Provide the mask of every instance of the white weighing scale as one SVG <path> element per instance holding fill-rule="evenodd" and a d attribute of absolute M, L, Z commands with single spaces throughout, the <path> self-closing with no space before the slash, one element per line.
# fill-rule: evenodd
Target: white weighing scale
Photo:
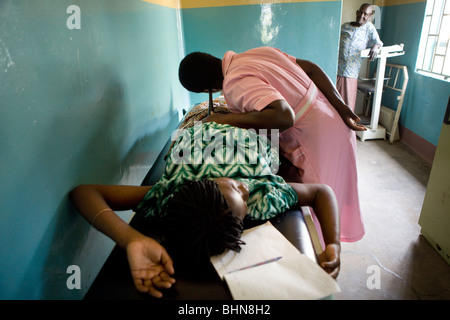
<path fill-rule="evenodd" d="M 403 55 L 406 53 L 403 50 L 403 44 L 397 45 L 382 47 L 378 52 L 377 60 L 378 59 L 375 84 L 375 88 L 372 107 L 371 120 L 369 125 L 364 127 L 368 130 L 364 131 L 357 131 L 356 134 L 362 141 L 372 139 L 385 139 L 386 135 L 386 129 L 382 126 L 378 124 L 379 118 L 384 80 L 386 64 L 387 58 Z M 365 50 L 361 51 L 361 57 L 369 57 L 370 48 Z"/>

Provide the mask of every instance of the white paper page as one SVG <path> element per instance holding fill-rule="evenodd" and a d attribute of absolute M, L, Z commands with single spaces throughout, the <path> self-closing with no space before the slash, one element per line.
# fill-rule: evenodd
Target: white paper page
<path fill-rule="evenodd" d="M 225 278 L 234 300 L 304 300 L 319 299 L 340 291 L 340 289 L 336 281 L 315 263 L 305 255 L 301 254 L 287 258 L 284 258 L 278 261 L 247 269 L 225 275 Z"/>
<path fill-rule="evenodd" d="M 242 250 L 238 253 L 229 249 L 222 254 L 211 257 L 211 261 L 220 277 L 223 278 L 224 275 L 232 271 L 259 263 L 271 259 L 278 257 L 287 257 L 300 254 L 300 251 L 285 238 L 270 222 L 266 222 L 266 223 L 244 231 L 241 238 L 246 244 L 241 246 Z"/>

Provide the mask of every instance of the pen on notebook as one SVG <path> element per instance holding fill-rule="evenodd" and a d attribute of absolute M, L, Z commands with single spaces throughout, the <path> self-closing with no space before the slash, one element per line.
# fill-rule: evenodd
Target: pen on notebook
<path fill-rule="evenodd" d="M 231 273 L 247 269 L 262 265 L 276 261 L 280 260 L 282 257 L 283 256 L 278 256 L 280 257 L 277 257 L 267 260 L 261 262 L 245 267 L 228 272 Z"/>

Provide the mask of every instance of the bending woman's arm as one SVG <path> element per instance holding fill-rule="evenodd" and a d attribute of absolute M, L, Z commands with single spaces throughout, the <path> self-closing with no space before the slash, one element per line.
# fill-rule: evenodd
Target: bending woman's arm
<path fill-rule="evenodd" d="M 311 62 L 306 60 L 296 59 L 297 64 L 301 67 L 314 83 L 320 91 L 324 94 L 327 99 L 333 106 L 338 112 L 346 125 L 351 129 L 355 131 L 363 131 L 367 129 L 362 125 L 357 123 L 360 119 L 344 102 L 341 96 L 335 86 L 331 80 L 323 70 L 317 65 Z"/>
<path fill-rule="evenodd" d="M 113 210 L 125 210 L 132 209 L 139 204 L 142 199 L 151 187 L 125 186 L 83 185 L 75 188 L 69 193 L 69 197 L 86 220 L 100 231 L 109 237 L 114 241 L 122 248 L 126 250 L 129 264 L 136 288 L 142 292 L 147 292 L 156 297 L 161 297 L 162 293 L 156 289 L 170 288 L 175 281 L 170 275 L 174 274 L 173 263 L 166 251 L 158 242 L 151 238 L 145 236 L 133 228 L 119 217 Z"/>
<path fill-rule="evenodd" d="M 277 129 L 281 132 L 286 130 L 293 126 L 295 116 L 293 111 L 289 104 L 284 100 L 275 100 L 266 106 L 265 108 L 260 111 L 254 111 L 243 113 L 228 113 L 224 114 L 220 113 L 213 113 L 203 120 L 205 122 L 214 122 L 224 124 L 229 124 L 238 127 L 248 129 Z"/>

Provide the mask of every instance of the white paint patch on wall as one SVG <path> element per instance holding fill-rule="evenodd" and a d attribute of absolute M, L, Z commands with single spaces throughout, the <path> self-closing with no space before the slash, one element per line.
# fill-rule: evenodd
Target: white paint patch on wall
<path fill-rule="evenodd" d="M 15 66 L 15 64 L 7 47 L 5 43 L 0 38 L 0 70 L 1 68 L 4 72 L 8 72 L 9 69 Z"/>

